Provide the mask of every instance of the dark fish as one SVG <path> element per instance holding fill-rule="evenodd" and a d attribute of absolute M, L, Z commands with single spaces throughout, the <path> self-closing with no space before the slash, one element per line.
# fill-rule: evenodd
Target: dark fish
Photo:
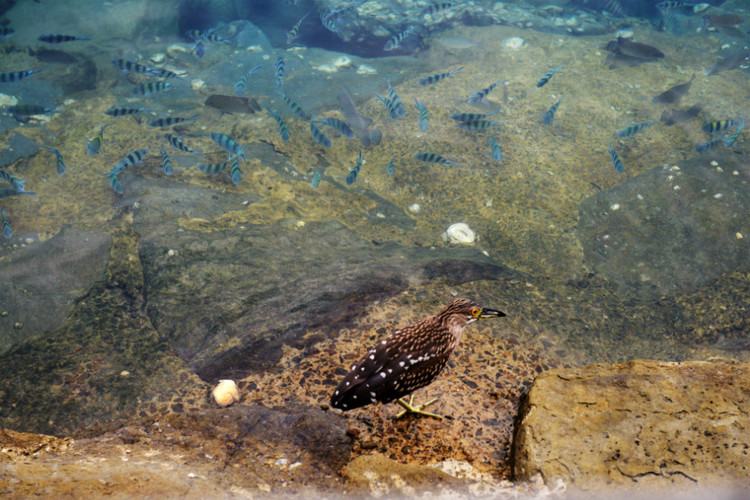
<path fill-rule="evenodd" d="M 321 119 L 317 120 L 316 123 L 324 125 L 334 129 L 338 131 L 347 137 L 351 138 L 355 137 L 354 133 L 346 122 L 334 117 L 328 117 Z"/>
<path fill-rule="evenodd" d="M 193 50 L 196 56 L 200 59 L 202 58 L 205 52 L 205 46 L 202 42 L 201 40 L 197 40 L 193 46 Z"/>
<path fill-rule="evenodd" d="M 112 107 L 105 111 L 104 113 L 111 116 L 117 117 L 135 114 L 138 113 L 152 111 L 148 108 L 134 108 L 116 107 Z"/>
<path fill-rule="evenodd" d="M 724 28 L 735 27 L 744 22 L 744 18 L 738 15 L 729 13 L 731 14 L 707 15 L 703 16 L 705 27 Z"/>
<path fill-rule="evenodd" d="M 225 169 L 229 166 L 229 162 L 205 164 L 200 164 L 196 167 L 203 172 L 211 175 L 215 175 L 219 173 Z"/>
<path fill-rule="evenodd" d="M 609 148 L 609 153 L 611 157 L 615 170 L 619 173 L 624 173 L 624 167 L 622 162 L 612 146 L 612 144 L 610 141 Z"/>
<path fill-rule="evenodd" d="M 405 116 L 405 108 L 402 101 L 396 93 L 392 86 L 389 77 L 388 82 L 388 86 L 389 98 L 397 115 L 397 116 L 401 117 Z"/>
<path fill-rule="evenodd" d="M 66 42 L 75 41 L 85 41 L 91 39 L 87 37 L 81 37 L 77 36 L 60 34 L 52 33 L 53 34 L 40 35 L 37 39 L 43 42 L 55 44 Z"/>
<path fill-rule="evenodd" d="M 397 120 L 399 116 L 393 102 L 389 99 L 385 97 L 375 94 L 376 98 L 381 102 L 382 102 L 388 111 L 391 118 Z"/>
<path fill-rule="evenodd" d="M 424 8 L 419 12 L 419 16 L 421 17 L 425 15 L 433 15 L 441 13 L 453 7 L 458 4 L 455 2 L 443 2 L 430 5 Z"/>
<path fill-rule="evenodd" d="M 187 121 L 195 120 L 200 115 L 196 114 L 189 117 L 169 117 L 159 118 L 149 121 L 147 125 L 154 127 L 167 127 L 171 126 Z"/>
<path fill-rule="evenodd" d="M 500 145 L 494 137 L 490 137 L 489 141 L 489 145 L 493 159 L 498 161 L 502 161 L 502 151 Z"/>
<path fill-rule="evenodd" d="M 139 85 L 132 89 L 131 94 L 135 95 L 148 96 L 158 92 L 164 91 L 173 88 L 172 84 L 165 82 L 162 81 L 158 82 L 150 82 Z"/>
<path fill-rule="evenodd" d="M 189 147 L 182 141 L 180 137 L 167 132 L 164 136 L 168 143 L 177 149 L 183 151 L 183 152 L 198 154 L 201 152 L 198 150 L 194 150 Z"/>
<path fill-rule="evenodd" d="M 724 147 L 730 147 L 734 145 L 740 134 L 744 128 L 745 123 L 744 119 L 741 119 L 738 124 L 735 132 L 724 141 Z"/>
<path fill-rule="evenodd" d="M 626 15 L 621 3 L 617 0 L 572 0 L 565 4 L 566 9 L 583 9 L 596 12 L 601 11 L 607 11 L 617 17 L 625 17 Z"/>
<path fill-rule="evenodd" d="M 424 86 L 430 85 L 436 83 L 449 77 L 465 69 L 462 67 L 455 70 L 447 72 L 430 75 L 419 80 L 418 79 L 418 84 Z"/>
<path fill-rule="evenodd" d="M 229 96 L 227 95 L 219 95 L 216 94 L 209 96 L 205 102 L 205 105 L 216 109 L 224 113 L 243 113 L 252 114 L 261 110 L 262 109 L 258 103 L 254 98 Z"/>
<path fill-rule="evenodd" d="M 153 68 L 131 61 L 120 58 L 116 58 L 111 61 L 113 65 L 114 65 L 122 71 L 127 73 L 128 72 L 136 73 L 141 74 L 150 74 L 153 70 Z"/>
<path fill-rule="evenodd" d="M 360 149 L 357 163 L 347 176 L 345 180 L 346 184 L 350 185 L 354 183 L 361 168 L 363 161 L 363 153 Z"/>
<path fill-rule="evenodd" d="M 241 158 L 246 161 L 243 147 L 232 138 L 222 133 L 210 133 L 209 136 L 215 143 L 227 151 L 228 153 L 239 156 Z"/>
<path fill-rule="evenodd" d="M 6 83 L 19 81 L 29 77 L 36 73 L 40 72 L 41 70 L 39 67 L 34 69 L 20 71 L 8 72 L 0 73 L 0 82 Z"/>
<path fill-rule="evenodd" d="M 312 135 L 315 141 L 322 145 L 326 147 L 332 147 L 332 144 L 329 138 L 321 131 L 315 125 L 314 119 L 316 114 L 314 112 L 310 120 L 310 127 Z"/>
<path fill-rule="evenodd" d="M 279 114 L 274 112 L 268 108 L 266 108 L 267 112 L 275 119 L 278 125 L 278 130 L 281 137 L 284 142 L 288 141 L 290 136 L 288 129 L 283 119 Z"/>
<path fill-rule="evenodd" d="M 461 122 L 472 122 L 484 119 L 490 116 L 497 114 L 500 110 L 496 111 L 482 114 L 478 113 L 467 113 L 451 114 L 450 117 L 452 119 Z"/>
<path fill-rule="evenodd" d="M 381 139 L 382 134 L 378 129 L 368 130 L 368 127 L 372 124 L 372 120 L 357 113 L 356 109 L 348 89 L 344 86 L 342 91 L 337 94 L 337 98 L 347 123 L 355 134 L 360 140 L 365 147 L 371 144 L 378 145 Z"/>
<path fill-rule="evenodd" d="M 408 27 L 402 32 L 392 36 L 386 43 L 383 50 L 386 51 L 391 51 L 400 48 L 401 43 L 407 38 L 416 32 L 416 26 L 412 26 L 414 25 Z"/>
<path fill-rule="evenodd" d="M 561 65 L 550 71 L 541 77 L 536 86 L 539 88 L 543 86 L 551 79 L 554 74 L 562 68 L 562 65 Z"/>
<path fill-rule="evenodd" d="M 459 122 L 456 126 L 464 130 L 471 131 L 483 131 L 501 125 L 501 123 L 499 122 L 487 120 L 475 120 L 477 121 L 463 122 Z"/>
<path fill-rule="evenodd" d="M 55 154 L 56 158 L 56 169 L 59 175 L 63 175 L 66 170 L 66 166 L 63 158 L 59 150 L 53 147 L 45 146 L 49 151 Z"/>
<path fill-rule="evenodd" d="M 664 111 L 660 119 L 668 126 L 674 125 L 674 124 L 686 121 L 698 115 L 702 110 L 702 104 L 695 104 L 686 110 L 674 109 L 670 111 Z"/>
<path fill-rule="evenodd" d="M 720 120 L 705 124 L 702 126 L 702 130 L 707 133 L 711 133 L 711 134 L 728 129 L 728 128 L 735 127 L 739 125 L 739 120 L 731 119 L 727 119 L 723 120 Z"/>
<path fill-rule="evenodd" d="M 504 80 L 500 80 L 485 88 L 478 91 L 473 94 L 468 100 L 468 104 L 473 104 L 477 103 L 481 101 L 493 90 L 500 84 L 505 82 Z"/>
<path fill-rule="evenodd" d="M 3 235 L 6 239 L 10 239 L 12 237 L 13 233 L 12 229 L 9 222 L 6 218 L 6 212 L 4 207 L 0 211 L 0 217 L 2 220 L 2 231 Z"/>
<path fill-rule="evenodd" d="M 17 178 L 10 173 L 4 170 L 0 170 L 0 181 L 3 181 L 11 183 L 11 186 L 15 192 L 20 193 L 25 191 L 24 185 L 25 181 Z"/>
<path fill-rule="evenodd" d="M 428 112 L 424 104 L 415 97 L 415 106 L 418 111 L 419 115 L 419 119 L 418 121 L 419 127 L 422 132 L 426 132 L 429 124 L 429 117 Z"/>
<path fill-rule="evenodd" d="M 430 163 L 436 163 L 444 165 L 453 166 L 459 166 L 452 161 L 436 153 L 423 152 L 424 153 L 415 154 L 415 158 L 422 161 Z"/>
<path fill-rule="evenodd" d="M 29 48 L 29 55 L 36 57 L 39 61 L 52 64 L 75 64 L 79 61 L 76 57 L 63 51 L 51 49 L 42 49 L 35 51 Z"/>
<path fill-rule="evenodd" d="M 13 196 L 20 195 L 36 195 L 36 192 L 24 191 L 17 192 L 15 189 L 3 188 L 1 189 L 0 190 L 0 199 Z"/>
<path fill-rule="evenodd" d="M 92 156 L 98 154 L 103 141 L 103 133 L 105 129 L 110 125 L 106 124 L 106 125 L 102 126 L 99 133 L 92 139 L 87 141 L 87 153 Z"/>
<path fill-rule="evenodd" d="M 162 171 L 168 176 L 173 174 L 173 166 L 171 160 L 168 155 L 165 147 L 162 143 L 161 151 Z"/>
<path fill-rule="evenodd" d="M 237 97 L 242 97 L 242 95 L 246 86 L 247 81 L 251 75 L 258 71 L 262 66 L 258 65 L 248 70 L 240 78 L 234 85 Z"/>
<path fill-rule="evenodd" d="M 242 172 L 240 168 L 239 156 L 234 156 L 232 160 L 230 170 L 230 174 L 233 184 L 237 185 L 241 183 L 242 177 Z"/>
<path fill-rule="evenodd" d="M 178 78 L 180 75 L 164 68 L 150 68 L 149 74 L 156 77 L 161 78 Z"/>
<path fill-rule="evenodd" d="M 302 24 L 305 19 L 309 14 L 309 12 L 303 16 L 299 20 L 290 30 L 287 34 L 286 40 L 287 46 L 291 46 L 298 36 L 298 32 Z"/>
<path fill-rule="evenodd" d="M 321 172 L 319 170 L 314 172 L 312 176 L 310 182 L 310 184 L 313 188 L 317 188 L 321 182 L 322 176 Z"/>
<path fill-rule="evenodd" d="M 276 89 L 277 91 L 281 89 L 283 81 L 283 78 L 285 70 L 285 63 L 283 57 L 279 56 L 276 61 L 275 67 L 275 71 Z"/>
<path fill-rule="evenodd" d="M 113 167 L 110 173 L 117 175 L 126 169 L 134 165 L 142 160 L 149 151 L 146 149 L 139 149 L 128 154 L 123 160 Z"/>
<path fill-rule="evenodd" d="M 725 71 L 735 69 L 747 63 L 750 56 L 750 52 L 744 50 L 744 52 L 729 56 L 721 59 L 712 65 L 712 67 L 704 72 L 707 77 Z"/>
<path fill-rule="evenodd" d="M 607 44 L 606 49 L 611 52 L 628 56 L 645 59 L 660 59 L 665 57 L 664 53 L 652 46 L 646 44 L 635 42 L 619 36 L 616 41 L 611 41 Z"/>
<path fill-rule="evenodd" d="M 16 105 L 14 106 L 6 106 L 4 109 L 15 117 L 25 117 L 29 116 L 56 113 L 60 112 L 52 108 L 34 105 Z"/>
<path fill-rule="evenodd" d="M 308 116 L 301 106 L 290 98 L 284 93 L 280 93 L 280 95 L 290 108 L 295 114 L 303 119 L 307 120 Z"/>
<path fill-rule="evenodd" d="M 701 153 L 706 152 L 710 150 L 717 145 L 725 140 L 727 134 L 723 134 L 723 135 L 717 138 L 697 145 L 694 149 L 697 152 Z"/>
<path fill-rule="evenodd" d="M 624 128 L 617 132 L 617 135 L 621 137 L 631 137 L 640 131 L 654 124 L 658 120 L 652 120 L 652 121 L 641 123 L 637 123 Z"/>
<path fill-rule="evenodd" d="M 110 173 L 105 174 L 109 181 L 110 186 L 116 193 L 121 194 L 125 191 L 118 177 L 118 174 L 113 171 L 108 172 Z"/>
<path fill-rule="evenodd" d="M 395 173 L 395 157 L 393 157 L 390 161 L 387 166 L 386 171 L 389 176 L 393 176 Z"/>
<path fill-rule="evenodd" d="M 687 94 L 695 77 L 694 73 L 690 80 L 684 83 L 679 84 L 656 96 L 652 100 L 653 103 L 661 103 L 666 104 L 678 102 L 683 96 Z"/>
<path fill-rule="evenodd" d="M 556 103 L 551 106 L 543 116 L 543 122 L 545 125 L 549 125 L 553 123 L 555 114 L 559 106 L 563 100 L 562 96 Z"/>

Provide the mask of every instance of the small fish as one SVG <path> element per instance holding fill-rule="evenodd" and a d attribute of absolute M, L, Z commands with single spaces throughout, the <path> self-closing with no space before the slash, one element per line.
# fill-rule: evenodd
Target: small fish
<path fill-rule="evenodd" d="M 19 81 L 27 78 L 41 71 L 40 67 L 34 69 L 26 70 L 0 73 L 0 82 L 6 83 Z"/>
<path fill-rule="evenodd" d="M 459 122 L 456 126 L 464 130 L 471 131 L 483 131 L 501 125 L 501 123 L 499 122 L 487 120 L 475 120 L 477 121 L 465 122 Z"/>
<path fill-rule="evenodd" d="M 105 129 L 110 125 L 106 124 L 106 125 L 102 126 L 99 133 L 92 139 L 87 141 L 87 153 L 91 156 L 98 154 L 103 141 L 103 133 Z"/>
<path fill-rule="evenodd" d="M 222 133 L 210 133 L 209 136 L 215 143 L 224 149 L 229 153 L 238 156 L 244 160 L 242 161 L 247 161 L 244 152 L 243 147 L 230 137 Z"/>
<path fill-rule="evenodd" d="M 492 112 L 483 114 L 477 113 L 467 113 L 451 114 L 450 117 L 452 119 L 461 122 L 472 122 L 484 119 L 496 114 L 501 110 L 499 110 Z"/>
<path fill-rule="evenodd" d="M 180 137 L 169 133 L 166 133 L 164 136 L 168 143 L 177 149 L 184 152 L 198 154 L 202 151 L 192 149 L 185 144 Z"/>
<path fill-rule="evenodd" d="M 624 128 L 617 132 L 616 134 L 621 137 L 631 137 L 640 131 L 654 124 L 658 120 L 652 120 L 652 121 L 641 123 L 637 123 Z"/>
<path fill-rule="evenodd" d="M 609 153 L 611 157 L 615 170 L 619 173 L 623 173 L 624 167 L 622 162 L 612 146 L 612 144 L 610 141 L 609 148 Z"/>
<path fill-rule="evenodd" d="M 10 173 L 4 170 L 0 170 L 0 181 L 10 182 L 13 189 L 16 193 L 21 193 L 25 191 L 24 185 L 25 181 L 17 178 Z"/>
<path fill-rule="evenodd" d="M 173 88 L 172 84 L 165 82 L 162 81 L 158 82 L 150 82 L 139 85 L 132 89 L 131 94 L 135 95 L 148 96 L 155 93 L 167 90 Z"/>
<path fill-rule="evenodd" d="M 381 102 L 382 102 L 388 111 L 392 119 L 397 120 L 399 116 L 394 106 L 393 102 L 389 99 L 385 97 L 375 94 L 376 98 Z"/>
<path fill-rule="evenodd" d="M 360 140 L 365 147 L 371 144 L 378 145 L 382 137 L 382 134 L 379 129 L 367 130 L 372 123 L 372 119 L 361 115 L 357 112 L 351 95 L 345 85 L 342 90 L 336 96 L 347 123 L 355 134 Z"/>
<path fill-rule="evenodd" d="M 750 52 L 746 51 L 723 58 L 712 65 L 712 67 L 703 73 L 707 76 L 714 75 L 724 71 L 735 69 L 747 63 L 750 56 Z"/>
<path fill-rule="evenodd" d="M 334 129 L 341 133 L 345 136 L 350 138 L 354 138 L 355 134 L 346 122 L 337 118 L 333 117 L 327 117 L 322 119 L 317 120 L 316 123 L 324 125 Z"/>
<path fill-rule="evenodd" d="M 665 57 L 665 54 L 655 47 L 645 44 L 633 41 L 629 39 L 621 37 L 614 41 L 611 41 L 606 45 L 605 50 L 622 56 L 651 60 L 660 59 Z"/>
<path fill-rule="evenodd" d="M 131 72 L 141 74 L 151 74 L 153 68 L 131 61 L 120 58 L 116 58 L 111 61 L 113 65 L 114 65 L 122 71 L 128 73 L 126 72 Z"/>
<path fill-rule="evenodd" d="M 319 170 L 314 172 L 312 176 L 310 182 L 310 184 L 313 188 L 317 188 L 321 182 L 322 176 L 321 172 Z"/>
<path fill-rule="evenodd" d="M 468 99 L 468 104 L 473 104 L 477 103 L 481 101 L 493 90 L 500 84 L 505 82 L 505 80 L 500 80 L 495 82 L 487 87 L 476 92 Z"/>
<path fill-rule="evenodd" d="M 306 113 L 301 106 L 290 98 L 284 93 L 280 93 L 280 95 L 294 113 L 305 120 L 309 119 Z"/>
<path fill-rule="evenodd" d="M 392 157 L 386 169 L 387 175 L 392 176 L 395 174 L 395 157 Z"/>
<path fill-rule="evenodd" d="M 312 135 L 315 141 L 322 145 L 326 147 L 332 147 L 332 144 L 329 138 L 319 129 L 315 125 L 314 117 L 315 119 L 315 114 L 314 112 L 310 121 L 310 127 Z"/>
<path fill-rule="evenodd" d="M 655 7 L 662 10 L 677 9 L 687 7 L 693 8 L 695 4 L 678 1 L 664 1 L 656 4 Z"/>
<path fill-rule="evenodd" d="M 172 175 L 174 171 L 173 168 L 172 162 L 167 152 L 166 148 L 162 143 L 161 150 L 162 170 L 167 176 Z"/>
<path fill-rule="evenodd" d="M 303 16 L 299 20 L 290 30 L 287 34 L 286 40 L 287 46 L 291 46 L 298 36 L 298 32 L 302 24 L 305 19 L 309 14 L 309 12 Z"/>
<path fill-rule="evenodd" d="M 229 162 L 224 162 L 220 163 L 202 164 L 197 165 L 198 169 L 210 175 L 215 175 L 219 173 L 225 169 L 229 166 Z"/>
<path fill-rule="evenodd" d="M 726 134 L 721 134 L 723 135 L 717 138 L 697 145 L 694 149 L 697 152 L 701 153 L 706 152 L 710 150 L 717 145 L 722 142 L 726 139 Z"/>
<path fill-rule="evenodd" d="M 245 88 L 248 80 L 250 76 L 256 72 L 263 66 L 258 65 L 248 70 L 240 78 L 234 85 L 237 97 L 242 97 Z"/>
<path fill-rule="evenodd" d="M 676 85 L 656 96 L 652 99 L 652 103 L 659 103 L 668 104 L 678 102 L 688 92 L 696 74 L 693 74 L 690 80 L 684 83 Z"/>
<path fill-rule="evenodd" d="M 489 137 L 489 145 L 493 159 L 497 161 L 502 161 L 502 151 L 500 145 L 494 137 Z"/>
<path fill-rule="evenodd" d="M 193 50 L 197 58 L 201 59 L 203 56 L 205 52 L 205 46 L 202 42 L 201 40 L 197 40 L 193 46 Z"/>
<path fill-rule="evenodd" d="M 117 194 L 121 194 L 125 191 L 120 181 L 117 173 L 113 171 L 108 172 L 110 173 L 105 174 L 109 181 L 111 187 Z"/>
<path fill-rule="evenodd" d="M 707 15 L 703 15 L 704 22 L 707 27 L 720 28 L 735 27 L 744 22 L 744 18 L 738 15 L 729 13 L 731 14 Z"/>
<path fill-rule="evenodd" d="M 391 51 L 400 48 L 401 43 L 407 38 L 416 32 L 416 26 L 412 26 L 414 25 L 408 27 L 402 32 L 392 36 L 386 43 L 383 49 L 385 51 Z"/>
<path fill-rule="evenodd" d="M 45 146 L 49 151 L 55 154 L 56 158 L 56 169 L 59 175 L 63 175 L 66 170 L 66 166 L 64 160 L 60 151 L 53 147 Z"/>
<path fill-rule="evenodd" d="M 276 89 L 280 91 L 283 83 L 283 78 L 285 71 L 285 63 L 283 57 L 279 56 L 276 61 L 275 67 L 275 71 Z"/>
<path fill-rule="evenodd" d="M 222 112 L 231 114 L 236 113 L 241 113 L 254 114 L 262 109 L 255 98 L 239 97 L 225 95 L 215 94 L 208 97 L 204 104 Z"/>
<path fill-rule="evenodd" d="M 729 128 L 738 126 L 739 121 L 734 119 L 726 119 L 724 120 L 720 120 L 709 123 L 702 126 L 702 130 L 707 133 L 711 133 L 711 134 L 728 129 Z"/>
<path fill-rule="evenodd" d="M 53 108 L 43 107 L 45 106 L 29 105 L 16 105 L 12 106 L 6 106 L 4 109 L 15 117 L 26 117 L 36 115 L 40 115 L 54 113 L 58 113 L 58 111 Z"/>
<path fill-rule="evenodd" d="M 396 93 L 392 86 L 389 77 L 388 82 L 388 86 L 389 98 L 393 106 L 395 112 L 397 116 L 401 117 L 405 116 L 405 108 L 402 101 Z"/>
<path fill-rule="evenodd" d="M 556 103 L 552 105 L 549 109 L 543 116 L 543 122 L 545 125 L 549 125 L 553 123 L 555 114 L 559 106 L 563 100 L 562 96 Z"/>
<path fill-rule="evenodd" d="M 104 113 L 111 116 L 117 117 L 135 114 L 142 112 L 147 112 L 152 111 L 148 108 L 136 108 L 116 107 L 112 107 L 105 111 Z"/>
<path fill-rule="evenodd" d="M 357 163 L 347 176 L 345 180 L 346 184 L 350 185 L 354 183 L 361 168 L 363 161 L 363 155 L 362 150 L 360 150 L 358 159 Z"/>
<path fill-rule="evenodd" d="M 455 2 L 443 2 L 430 5 L 422 9 L 419 13 L 420 17 L 427 15 L 433 15 L 441 13 L 453 7 L 458 4 Z"/>
<path fill-rule="evenodd" d="M 288 129 L 282 117 L 278 114 L 266 107 L 267 112 L 275 119 L 278 125 L 278 130 L 281 137 L 284 142 L 288 141 L 290 136 Z"/>
<path fill-rule="evenodd" d="M 455 70 L 447 72 L 430 75 L 419 80 L 418 79 L 418 84 L 424 86 L 430 85 L 436 83 L 449 77 L 465 69 L 462 67 Z"/>
<path fill-rule="evenodd" d="M 35 192 L 25 191 L 18 192 L 13 189 L 7 188 L 4 188 L 0 189 L 0 199 L 12 196 L 21 195 L 36 195 L 36 193 Z"/>
<path fill-rule="evenodd" d="M 179 78 L 180 75 L 172 71 L 168 70 L 164 68 L 150 68 L 149 74 L 156 77 L 161 78 Z"/>
<path fill-rule="evenodd" d="M 669 111 L 664 111 L 660 119 L 668 126 L 674 125 L 674 124 L 686 121 L 698 115 L 702 111 L 703 107 L 701 104 L 696 104 L 685 110 L 677 109 L 673 109 Z"/>
<path fill-rule="evenodd" d="M 543 86 L 551 79 L 554 74 L 562 68 L 562 64 L 554 69 L 543 75 L 537 83 L 536 86 L 539 88 Z"/>
<path fill-rule="evenodd" d="M 231 163 L 230 171 L 230 175 L 233 183 L 236 185 L 240 184 L 242 179 L 242 172 L 240 168 L 239 156 L 234 156 Z"/>
<path fill-rule="evenodd" d="M 429 124 L 429 117 L 428 112 L 425 105 L 421 102 L 415 97 L 415 106 L 418 111 L 419 115 L 419 119 L 418 121 L 419 127 L 422 132 L 426 132 Z"/>
<path fill-rule="evenodd" d="M 452 161 L 436 153 L 423 152 L 414 155 L 415 158 L 422 161 L 430 163 L 436 163 L 444 165 L 453 166 L 459 166 Z"/>
<path fill-rule="evenodd" d="M 13 233 L 11 226 L 6 217 L 6 212 L 4 207 L 0 212 L 0 217 L 2 220 L 2 229 L 3 235 L 6 239 L 10 239 L 12 237 Z"/>
<path fill-rule="evenodd" d="M 735 132 L 724 141 L 724 146 L 729 147 L 733 146 L 738 138 L 744 127 L 745 123 L 744 119 L 740 119 L 739 123 Z"/>
<path fill-rule="evenodd" d="M 40 35 L 37 40 L 44 42 L 54 44 L 73 41 L 85 41 L 91 39 L 87 37 L 81 37 L 72 35 L 68 35 L 52 33 L 53 34 Z"/>
<path fill-rule="evenodd" d="M 142 160 L 149 151 L 146 149 L 139 149 L 128 154 L 123 160 L 113 167 L 110 173 L 116 176 L 126 169 L 134 165 Z"/>
<path fill-rule="evenodd" d="M 154 127 L 167 127 L 171 126 L 187 121 L 195 120 L 200 115 L 196 114 L 189 117 L 167 117 L 155 119 L 148 122 L 148 125 Z"/>

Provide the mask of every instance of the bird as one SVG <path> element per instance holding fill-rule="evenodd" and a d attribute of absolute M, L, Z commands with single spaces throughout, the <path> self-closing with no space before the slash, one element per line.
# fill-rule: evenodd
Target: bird
<path fill-rule="evenodd" d="M 464 327 L 481 319 L 507 316 L 504 312 L 479 306 L 476 302 L 463 298 L 453 300 L 439 313 L 397 330 L 368 351 L 365 356 L 352 366 L 332 395 L 330 401 L 332 407 L 344 411 L 350 410 L 378 402 L 386 404 L 395 401 L 404 409 L 395 418 L 399 418 L 408 413 L 441 419 L 440 415 L 424 411 L 425 407 L 435 402 L 437 398 L 420 405 L 413 405 L 413 391 L 428 385 L 439 375 L 462 338 Z M 408 403 L 401 397 L 412 394 Z"/>

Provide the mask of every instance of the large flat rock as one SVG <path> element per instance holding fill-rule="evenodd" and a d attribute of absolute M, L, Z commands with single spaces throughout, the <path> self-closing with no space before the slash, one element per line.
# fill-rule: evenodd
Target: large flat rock
<path fill-rule="evenodd" d="M 645 487 L 654 488 L 707 486 L 715 482 L 750 484 L 750 365 L 700 362 L 675 363 L 651 361 L 633 361 L 626 364 L 598 364 L 576 369 L 553 369 L 538 376 L 522 405 L 514 443 L 513 470 L 515 478 L 524 479 L 540 473 L 548 485 L 560 478 L 580 489 L 597 489 L 605 487 Z"/>

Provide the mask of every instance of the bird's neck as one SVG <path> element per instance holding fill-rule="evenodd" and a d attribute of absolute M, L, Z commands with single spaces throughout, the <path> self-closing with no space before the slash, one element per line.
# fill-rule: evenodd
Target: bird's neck
<path fill-rule="evenodd" d="M 447 319 L 446 324 L 447 328 L 453 336 L 452 348 L 457 347 L 460 342 L 462 338 L 464 329 L 466 325 L 465 319 L 460 317 L 452 316 Z"/>

